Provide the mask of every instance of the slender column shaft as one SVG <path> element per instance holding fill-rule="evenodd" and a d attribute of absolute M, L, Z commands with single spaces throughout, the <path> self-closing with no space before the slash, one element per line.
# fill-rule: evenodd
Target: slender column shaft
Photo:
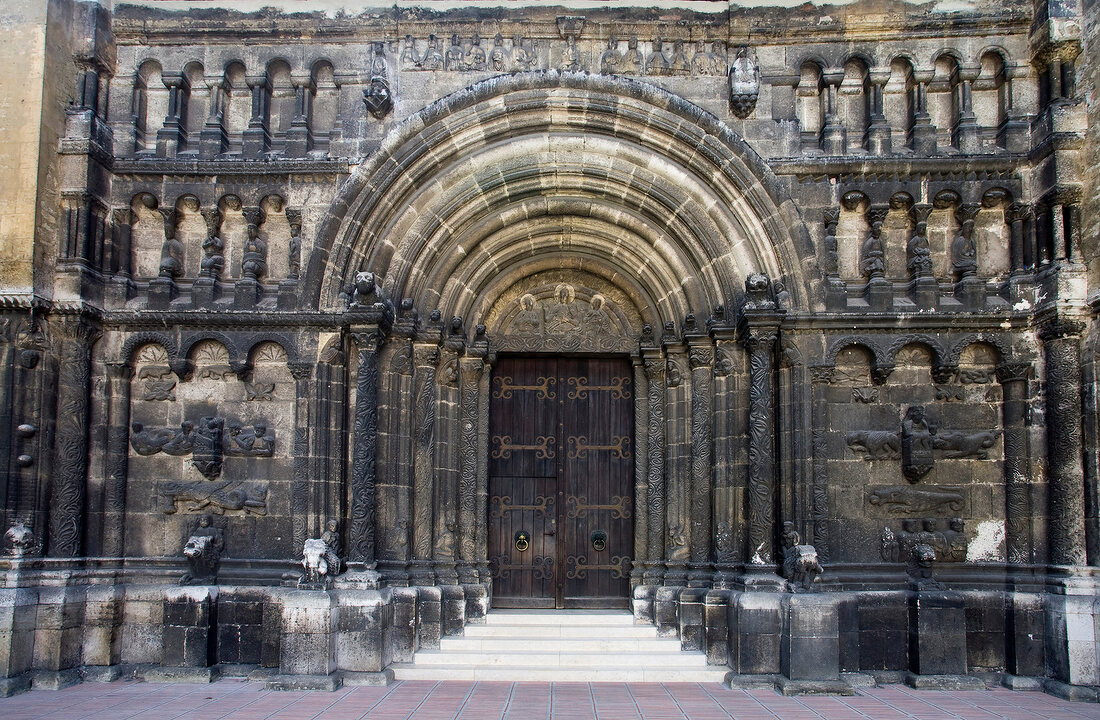
<path fill-rule="evenodd" d="M 1084 493 L 1082 447 L 1081 362 L 1079 336 L 1083 329 L 1083 323 L 1061 321 L 1047 326 L 1040 334 L 1044 344 L 1046 373 L 1046 402 L 1049 505 L 1048 525 L 1050 562 L 1057 565 L 1086 565 L 1084 514 Z"/>
<path fill-rule="evenodd" d="M 1030 529 L 1031 517 L 1026 419 L 1027 405 L 1027 382 L 1031 364 L 1020 363 L 1002 365 L 996 370 L 1002 387 L 1002 422 L 1004 430 L 1004 458 L 1003 465 L 1006 488 L 1006 539 L 1008 562 L 1018 564 L 1026 564 L 1032 561 L 1031 535 Z"/>
<path fill-rule="evenodd" d="M 383 339 L 380 329 L 374 327 L 353 331 L 352 338 L 357 350 L 358 360 L 352 455 L 349 544 L 349 561 L 370 565 L 375 562 L 375 516 L 377 428 L 378 355 Z"/>
<path fill-rule="evenodd" d="M 709 342 L 705 345 L 692 345 L 689 352 L 689 362 L 691 369 L 691 473 L 690 506 L 691 561 L 694 566 L 712 561 L 711 540 L 711 478 L 713 462 L 713 371 L 714 351 Z"/>
<path fill-rule="evenodd" d="M 749 527 L 748 532 L 750 564 L 768 565 L 774 562 L 774 515 L 775 491 L 773 445 L 774 421 L 774 396 L 772 384 L 772 356 L 777 335 L 775 328 L 767 327 L 750 328 L 745 342 L 749 355 L 750 385 L 749 389 L 748 506 Z"/>
<path fill-rule="evenodd" d="M 106 557 L 121 557 L 125 551 L 124 525 L 129 452 L 130 390 L 133 368 L 126 362 L 108 364 L 108 416 L 106 474 L 104 505 L 103 552 Z"/>
<path fill-rule="evenodd" d="M 647 486 L 648 521 L 648 555 L 650 563 L 646 573 L 646 582 L 659 581 L 661 564 L 664 559 L 665 533 L 665 419 L 665 361 L 661 353 L 657 352 L 644 358 L 644 365 L 648 383 L 647 462 L 648 471 Z"/>

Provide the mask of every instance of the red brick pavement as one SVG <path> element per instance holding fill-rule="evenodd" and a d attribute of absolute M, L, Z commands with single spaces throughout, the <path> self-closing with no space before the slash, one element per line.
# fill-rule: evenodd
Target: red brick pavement
<path fill-rule="evenodd" d="M 332 692 L 278 692 L 265 690 L 261 683 L 227 679 L 209 685 L 159 684 L 122 680 L 107 684 L 86 683 L 58 691 L 37 690 L 0 700 L 0 720 L 47 718 L 51 720 L 219 720 L 408 720 L 685 720 L 938 720 L 942 719 L 969 720 L 1063 720 L 1100 719 L 1100 705 L 1067 702 L 1041 693 L 998 690 L 953 692 L 914 690 L 897 685 L 860 690 L 855 697 L 783 697 L 770 690 L 728 690 L 717 685 L 683 684 L 432 682 L 398 682 L 384 688 L 354 687 Z"/>

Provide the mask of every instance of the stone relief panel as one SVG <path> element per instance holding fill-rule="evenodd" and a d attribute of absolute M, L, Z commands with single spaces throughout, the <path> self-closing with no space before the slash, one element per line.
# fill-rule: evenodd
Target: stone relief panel
<path fill-rule="evenodd" d="M 985 524 L 1003 522 L 1005 511 L 1000 386 L 996 378 L 997 350 L 986 343 L 972 343 L 958 354 L 958 366 L 945 366 L 942 338 L 905 337 L 867 340 L 898 348 L 890 363 L 890 353 L 864 346 L 850 345 L 837 353 L 835 367 L 815 385 L 815 402 L 823 404 L 826 476 L 832 528 L 833 560 L 877 561 L 876 548 L 887 544 L 885 527 L 896 536 L 905 524 L 930 522 L 943 529 L 960 526 L 952 561 L 966 560 L 966 541 Z M 893 545 L 882 557 L 899 555 Z"/>
<path fill-rule="evenodd" d="M 636 348 L 641 322 L 632 302 L 619 290 L 594 277 L 581 274 L 549 273 L 529 280 L 503 294 L 489 313 L 490 336 L 495 347 L 502 351 L 529 352 L 624 352 Z"/>
<path fill-rule="evenodd" d="M 274 340 L 255 343 L 242 367 L 235 365 L 225 344 L 213 339 L 196 341 L 187 354 L 187 364 L 170 365 L 168 352 L 159 344 L 147 344 L 134 352 L 128 449 L 128 474 L 126 498 L 126 554 L 144 556 L 174 556 L 197 514 L 225 515 L 226 557 L 281 557 L 290 554 L 290 488 L 293 470 L 291 446 L 294 435 L 295 382 L 288 368 L 288 353 Z"/>

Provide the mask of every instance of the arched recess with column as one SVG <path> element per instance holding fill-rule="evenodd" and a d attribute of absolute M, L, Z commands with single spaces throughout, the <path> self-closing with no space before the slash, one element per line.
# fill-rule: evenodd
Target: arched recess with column
<path fill-rule="evenodd" d="M 746 280 L 761 275 L 784 282 L 783 307 L 806 309 L 823 307 L 813 250 L 796 208 L 760 157 L 720 120 L 665 90 L 623 78 L 549 72 L 496 77 L 437 102 L 406 120 L 344 185 L 318 232 L 299 307 L 349 313 L 356 391 L 349 485 L 349 541 L 353 562 L 376 562 L 391 582 L 416 584 L 489 583 L 490 559 L 486 554 L 488 411 L 492 363 L 505 352 L 613 354 L 632 362 L 634 410 L 633 579 L 711 584 L 717 564 L 745 563 L 752 538 L 769 537 L 767 549 L 754 555 L 771 559 L 773 477 L 764 471 L 762 500 L 743 501 L 747 470 L 739 442 L 770 458 L 770 439 L 741 426 L 771 422 L 758 395 L 745 423 L 752 383 L 770 386 L 771 358 L 763 366 L 749 356 L 773 350 L 780 312 L 771 289 L 758 284 L 746 295 Z M 523 313 L 558 302 L 577 305 L 561 331 L 551 329 L 549 308 L 533 326 Z M 372 272 L 375 286 L 362 294 L 354 289 L 358 273 Z M 737 329 L 738 309 L 746 299 L 754 321 Z M 366 324 L 355 313 L 370 306 L 377 311 Z M 755 502 L 759 517 L 748 523 L 742 517 Z"/>

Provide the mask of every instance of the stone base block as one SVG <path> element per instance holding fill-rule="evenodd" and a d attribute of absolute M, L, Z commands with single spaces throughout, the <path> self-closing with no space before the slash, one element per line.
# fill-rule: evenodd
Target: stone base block
<path fill-rule="evenodd" d="M 775 685 L 777 691 L 786 696 L 811 695 L 829 695 L 850 696 L 855 694 L 855 689 L 844 680 L 793 680 L 780 676 Z"/>
<path fill-rule="evenodd" d="M 309 690 L 334 691 L 342 687 L 342 679 L 338 673 L 332 673 L 328 675 L 276 675 L 266 680 L 265 686 L 268 690 L 291 691 Z"/>
<path fill-rule="evenodd" d="M 31 688 L 31 678 L 29 672 L 19 676 L 0 679 L 0 698 L 7 697 L 27 691 Z"/>
<path fill-rule="evenodd" d="M 121 669 L 117 666 L 84 666 L 82 675 L 85 682 L 112 682 L 120 678 L 122 674 Z"/>
<path fill-rule="evenodd" d="M 905 683 L 911 687 L 918 689 L 943 690 L 986 690 L 986 683 L 977 677 L 965 675 L 946 674 L 940 675 L 922 675 L 914 673 L 908 673 L 905 678 Z"/>
<path fill-rule="evenodd" d="M 1013 690 L 1022 691 L 1043 691 L 1043 680 L 1039 678 L 1013 675 L 1011 674 L 1005 674 L 1002 679 L 1001 684 L 1005 687 Z"/>
<path fill-rule="evenodd" d="M 774 689 L 781 678 L 776 674 L 756 674 L 744 675 L 731 672 L 726 674 L 723 685 L 732 689 Z"/>
<path fill-rule="evenodd" d="M 219 678 L 220 677 L 249 678 L 256 670 L 260 669 L 258 664 L 236 663 L 221 663 L 216 666 L 215 670 Z"/>
<path fill-rule="evenodd" d="M 1048 693 L 1055 696 L 1066 700 L 1078 702 L 1100 702 L 1100 687 L 1072 685 L 1053 679 L 1046 679 L 1043 684 L 1043 690 Z"/>
<path fill-rule="evenodd" d="M 380 672 L 358 672 L 344 671 L 342 674 L 342 681 L 344 686 L 388 686 L 394 679 L 394 672 L 388 668 Z"/>
<path fill-rule="evenodd" d="M 83 682 L 79 668 L 71 668 L 62 671 L 41 670 L 34 672 L 32 683 L 35 689 L 59 690 Z"/>
<path fill-rule="evenodd" d="M 156 683 L 178 683 L 201 684 L 210 683 L 218 677 L 213 667 L 156 667 L 145 672 L 144 678 L 147 682 Z"/>
<path fill-rule="evenodd" d="M 853 688 L 868 688 L 877 686 L 876 678 L 872 675 L 867 673 L 841 673 L 841 679 Z"/>

